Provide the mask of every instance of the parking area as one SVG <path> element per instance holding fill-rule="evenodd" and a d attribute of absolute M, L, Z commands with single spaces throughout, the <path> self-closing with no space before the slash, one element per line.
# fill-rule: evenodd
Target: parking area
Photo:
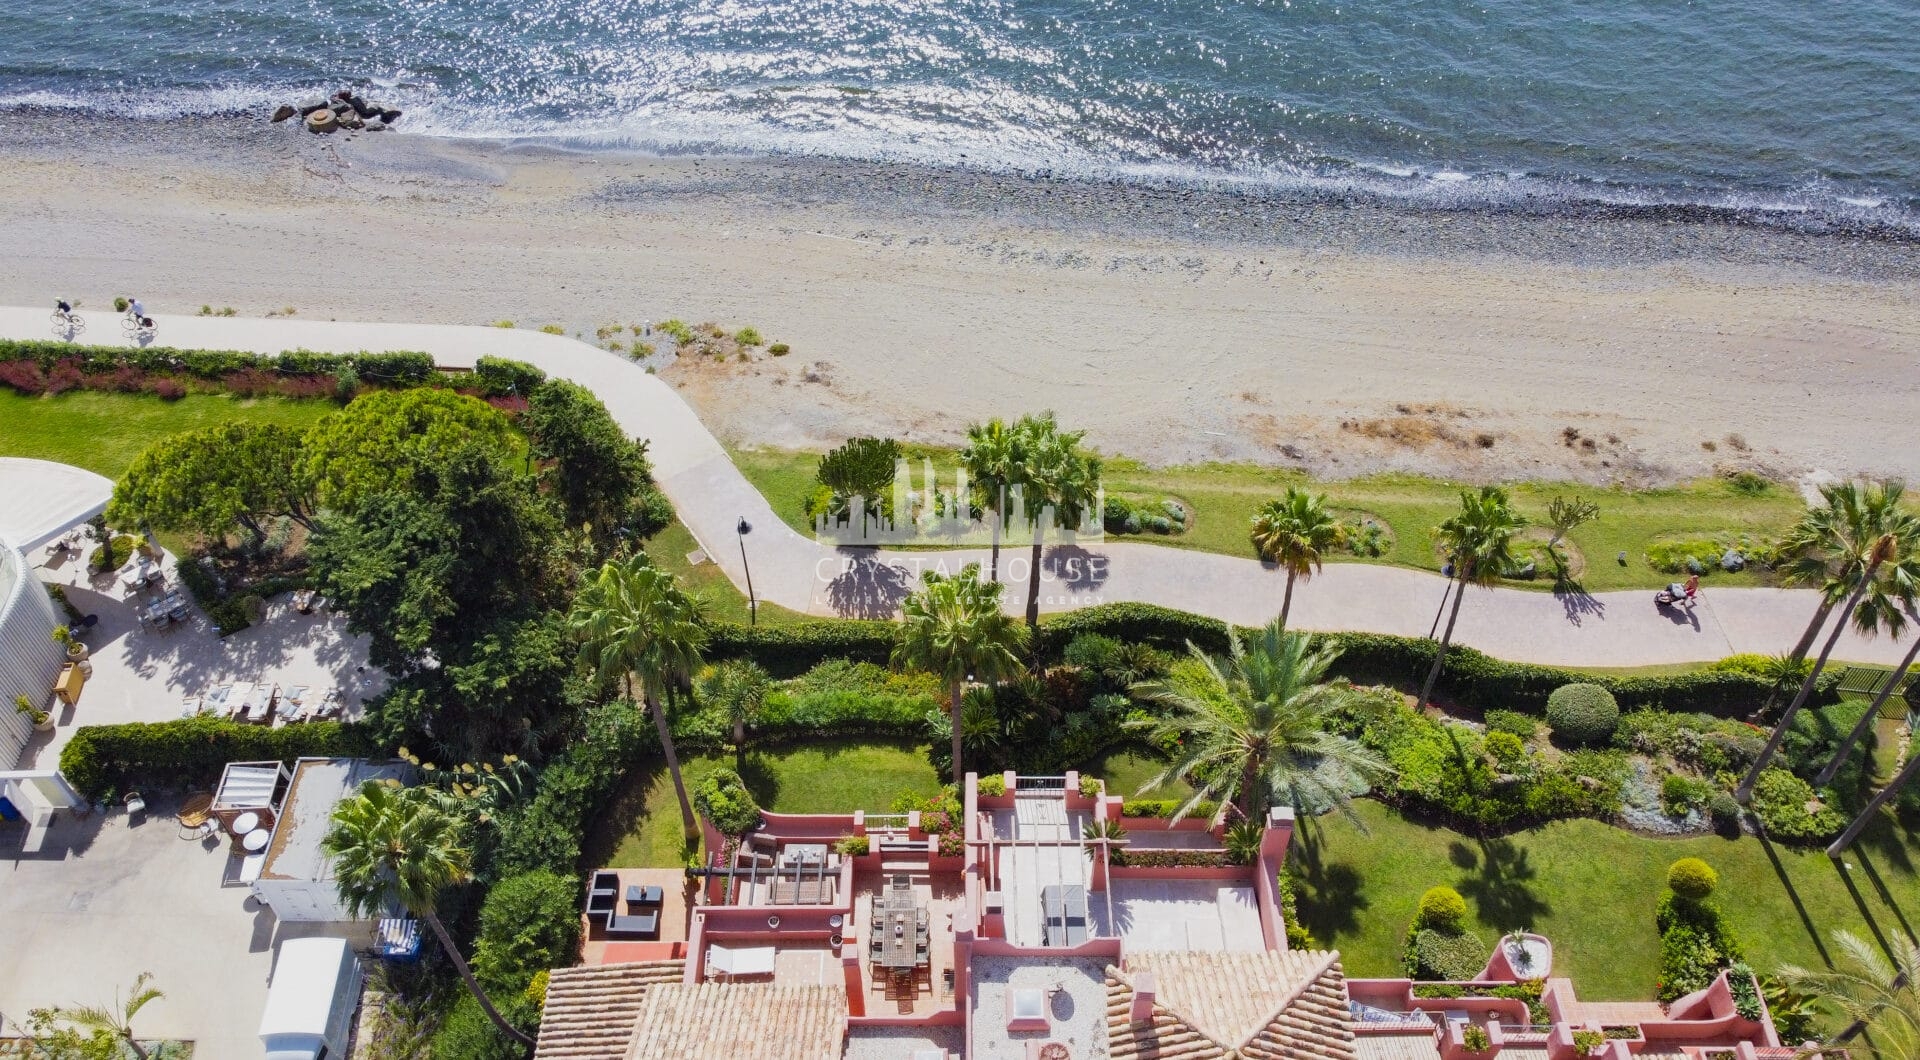
<path fill-rule="evenodd" d="M 366 941 L 348 934 L 348 925 L 280 924 L 269 909 L 253 901 L 245 887 L 222 885 L 230 866 L 227 841 L 182 839 L 169 801 L 157 800 L 150 813 L 132 820 L 121 810 L 79 818 L 61 814 L 39 854 L 20 854 L 24 829 L 18 821 L 0 824 L 0 987 L 0 1011 L 11 1021 L 24 1021 L 33 1007 L 98 1003 L 109 1007 L 141 971 L 153 973 L 152 985 L 167 995 L 143 1009 L 134 1025 L 142 1037 L 194 1040 L 196 1060 L 258 1060 L 263 1050 L 257 1034 L 278 942 L 303 935 L 348 935 L 358 947 Z"/>

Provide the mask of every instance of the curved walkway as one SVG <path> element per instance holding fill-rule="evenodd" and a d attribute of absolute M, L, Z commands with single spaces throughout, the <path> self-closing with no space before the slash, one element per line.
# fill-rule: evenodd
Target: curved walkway
<path fill-rule="evenodd" d="M 627 431 L 648 440 L 657 479 L 696 538 L 738 587 L 746 583 L 733 527 L 742 516 L 755 527 L 747 542 L 758 598 L 809 614 L 881 617 L 892 613 L 923 567 L 987 561 L 985 549 L 899 553 L 835 549 L 791 530 L 740 472 L 687 403 L 668 384 L 627 360 L 570 338 L 529 331 L 482 327 L 160 316 L 159 332 L 168 346 L 277 353 L 294 347 L 337 352 L 404 349 L 430 352 L 444 366 L 469 366 L 485 354 L 516 358 L 593 389 Z M 1657 612 L 1647 590 L 1568 596 L 1513 589 L 1470 590 L 1454 638 L 1504 659 L 1562 665 L 1608 667 L 1707 661 L 1737 652 L 1777 653 L 1796 641 L 1815 605 L 1808 590 L 1710 588 L 1690 616 Z M 1045 611 L 1119 600 L 1150 602 L 1249 625 L 1264 622 L 1278 612 L 1283 579 L 1254 560 L 1127 541 L 1051 549 L 1041 600 Z M 1296 590 L 1291 623 L 1299 628 L 1425 636 L 1440 603 L 1445 582 L 1436 574 L 1380 565 L 1339 562 Z M 1887 638 L 1864 639 L 1847 632 L 1835 653 L 1836 659 L 1892 664 L 1903 650 Z M 0 308 L 0 336 L 51 339 L 46 309 Z M 104 341 L 119 334 L 114 314 L 88 311 L 89 335 Z M 1023 585 L 1009 590 L 1009 607 L 1022 606 Z M 1011 558 L 1025 561 L 1025 548 L 1002 556 L 1003 572 Z"/>

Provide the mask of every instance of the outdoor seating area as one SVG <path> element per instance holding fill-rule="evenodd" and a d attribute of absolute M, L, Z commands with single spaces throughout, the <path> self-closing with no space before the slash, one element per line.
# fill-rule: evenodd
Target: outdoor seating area
<path fill-rule="evenodd" d="M 619 873 L 609 870 L 595 872 L 590 884 L 586 912 L 590 927 L 597 922 L 604 937 L 608 939 L 655 941 L 659 939 L 664 899 L 662 887 L 650 885 L 630 885 L 621 894 Z"/>
<path fill-rule="evenodd" d="M 902 1013 L 911 1013 L 915 1002 L 922 993 L 931 994 L 933 990 L 930 909 L 918 898 L 910 876 L 897 875 L 890 878 L 881 893 L 869 896 L 867 957 L 871 988 L 883 990 L 886 1000 L 897 1002 Z"/>

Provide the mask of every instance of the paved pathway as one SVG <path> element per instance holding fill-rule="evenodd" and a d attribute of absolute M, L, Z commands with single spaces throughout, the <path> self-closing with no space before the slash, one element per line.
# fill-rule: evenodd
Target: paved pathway
<path fill-rule="evenodd" d="M 159 331 L 167 345 L 274 353 L 297 347 L 326 351 L 411 349 L 431 352 L 442 365 L 469 366 L 483 354 L 521 359 L 593 389 L 625 429 L 648 440 L 657 478 L 691 532 L 737 586 L 746 584 L 734 527 L 743 516 L 755 527 L 747 542 L 758 598 L 810 614 L 879 617 L 891 614 L 923 566 L 987 560 L 985 549 L 906 553 L 840 550 L 817 543 L 787 526 L 734 466 L 718 442 L 674 389 L 631 362 L 569 338 L 530 331 L 476 327 L 160 316 Z M 1713 660 L 1735 652 L 1775 653 L 1794 643 L 1815 606 L 1809 590 L 1709 588 L 1693 614 L 1657 612 L 1647 589 L 1573 597 L 1517 589 L 1469 590 L 1455 638 L 1505 659 L 1565 665 L 1628 666 Z M 1101 601 L 1146 601 L 1251 625 L 1266 621 L 1278 611 L 1283 579 L 1252 559 L 1173 549 L 1136 541 L 1051 550 L 1049 562 L 1081 560 L 1043 581 L 1043 610 L 1061 610 Z M 1427 635 L 1445 585 L 1432 573 L 1372 564 L 1339 563 L 1296 590 L 1292 619 L 1297 628 Z M 51 339 L 47 309 L 0 308 L 0 336 Z M 1892 663 L 1904 649 L 1886 638 L 1862 639 L 1848 632 L 1835 655 L 1841 660 Z M 125 342 L 111 313 L 90 312 L 87 337 L 99 342 Z M 1025 601 L 1018 587 L 1008 595 L 1011 608 Z"/>

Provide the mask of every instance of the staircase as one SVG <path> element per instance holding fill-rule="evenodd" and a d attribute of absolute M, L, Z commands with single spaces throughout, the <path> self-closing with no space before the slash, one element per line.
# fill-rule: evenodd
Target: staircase
<path fill-rule="evenodd" d="M 881 856 L 882 873 L 930 876 L 930 861 L 937 846 L 937 839 L 913 840 L 901 835 L 879 834 L 872 837 L 873 850 Z"/>

